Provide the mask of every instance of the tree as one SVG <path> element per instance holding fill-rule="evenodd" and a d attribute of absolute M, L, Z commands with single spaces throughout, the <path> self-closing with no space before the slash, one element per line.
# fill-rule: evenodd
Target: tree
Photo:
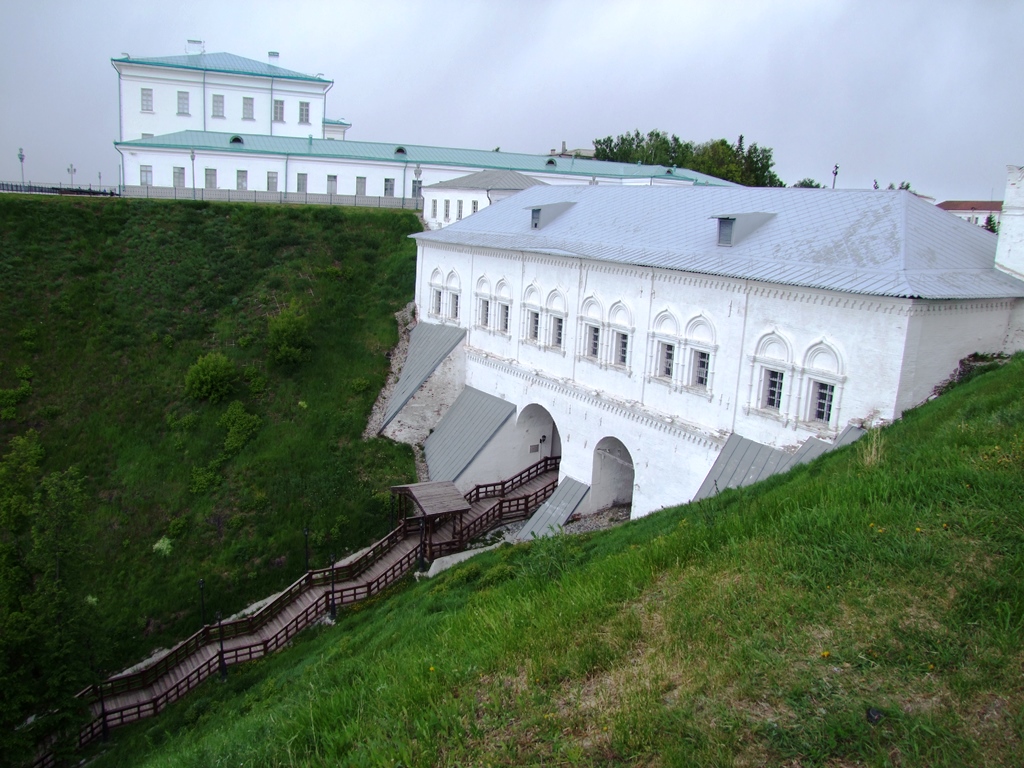
<path fill-rule="evenodd" d="M 889 190 L 901 190 L 913 192 L 911 188 L 910 182 L 904 181 L 897 186 L 894 183 L 890 182 L 887 188 Z"/>
<path fill-rule="evenodd" d="M 794 188 L 822 188 L 822 185 L 817 182 L 813 179 L 809 177 L 805 177 L 791 186 Z"/>
<path fill-rule="evenodd" d="M 999 225 L 996 221 L 994 215 L 990 213 L 987 217 L 983 226 L 983 228 L 993 233 L 998 234 L 999 230 Z"/>
<path fill-rule="evenodd" d="M 785 185 L 773 171 L 773 149 L 752 144 L 748 147 L 744 147 L 744 136 L 740 136 L 734 145 L 724 139 L 712 140 L 699 144 L 682 140 L 674 134 L 670 136 L 663 131 L 653 130 L 645 135 L 636 129 L 634 132 L 594 140 L 595 158 L 600 160 L 686 168 L 748 186 L 780 187 Z"/>

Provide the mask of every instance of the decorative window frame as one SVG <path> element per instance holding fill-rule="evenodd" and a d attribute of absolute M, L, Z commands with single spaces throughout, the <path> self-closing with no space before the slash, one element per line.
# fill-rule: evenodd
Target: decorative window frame
<path fill-rule="evenodd" d="M 536 283 L 531 283 L 523 292 L 523 296 L 521 304 L 521 339 L 523 343 L 541 348 L 544 330 L 543 325 L 543 308 L 540 303 L 541 291 Z M 537 331 L 536 337 L 531 336 L 532 323 L 531 313 L 536 313 L 537 317 L 536 327 Z"/>
<path fill-rule="evenodd" d="M 429 294 L 426 310 L 426 314 L 430 317 L 441 319 L 443 315 L 445 286 L 443 274 L 439 268 L 435 268 L 432 272 L 428 286 Z"/>
<path fill-rule="evenodd" d="M 714 383 L 718 346 L 715 325 L 711 318 L 702 313 L 691 318 L 686 324 L 679 363 L 680 389 L 711 400 L 714 394 Z M 699 351 L 708 355 L 707 382 L 703 386 L 694 382 L 696 371 L 696 358 Z"/>
<path fill-rule="evenodd" d="M 559 289 L 553 289 L 547 296 L 542 317 L 542 325 L 541 348 L 564 357 L 566 353 L 566 348 L 568 324 L 568 304 L 565 294 Z M 561 344 L 555 345 L 555 332 L 557 321 L 561 321 Z"/>
<path fill-rule="evenodd" d="M 794 412 L 793 394 L 795 390 L 799 391 L 798 367 L 793 362 L 792 344 L 776 329 L 762 335 L 755 348 L 754 354 L 749 356 L 750 375 L 747 405 L 744 408 L 744 414 L 755 414 L 770 420 L 781 422 L 784 426 L 788 426 L 796 420 L 791 416 Z M 781 402 L 778 409 L 764 407 L 764 399 L 769 371 L 777 371 L 783 374 Z"/>
<path fill-rule="evenodd" d="M 820 437 L 832 438 L 838 435 L 841 422 L 842 397 L 846 380 L 844 359 L 837 345 L 829 339 L 823 337 L 808 347 L 803 359 L 803 365 L 797 369 L 798 379 L 798 400 L 795 406 L 799 425 L 807 430 L 817 432 Z M 830 417 L 827 422 L 816 419 L 814 414 L 816 406 L 815 387 L 818 383 L 832 386 L 833 390 Z"/>
<path fill-rule="evenodd" d="M 495 304 L 489 281 L 484 275 L 477 280 L 475 292 L 475 328 L 490 332 L 494 324 L 495 314 L 494 310 Z"/>
<path fill-rule="evenodd" d="M 580 314 L 577 321 L 577 336 L 578 342 L 576 360 L 596 365 L 600 367 L 606 367 L 604 362 L 608 335 L 603 306 L 599 299 L 593 296 L 589 296 L 582 302 Z M 595 327 L 597 329 L 598 339 L 596 354 L 590 354 L 592 331 Z"/>
<path fill-rule="evenodd" d="M 503 278 L 498 280 L 495 287 L 494 300 L 496 310 L 495 315 L 496 321 L 492 332 L 507 339 L 511 339 L 512 329 L 512 305 L 511 288 L 508 282 Z"/>
<path fill-rule="evenodd" d="M 448 273 L 445 283 L 445 287 L 442 310 L 444 314 L 444 322 L 457 325 L 461 325 L 461 320 L 464 310 L 463 304 L 461 300 L 461 281 L 458 274 L 453 270 Z"/>

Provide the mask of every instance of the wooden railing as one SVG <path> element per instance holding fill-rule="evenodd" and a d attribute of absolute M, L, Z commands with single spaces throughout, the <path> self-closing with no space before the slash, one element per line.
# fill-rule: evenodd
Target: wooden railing
<path fill-rule="evenodd" d="M 506 496 L 512 491 L 541 475 L 551 471 L 557 471 L 560 464 L 560 457 L 547 457 L 526 468 L 516 475 L 500 482 L 477 485 L 465 495 L 467 502 L 472 503 L 485 499 Z"/>

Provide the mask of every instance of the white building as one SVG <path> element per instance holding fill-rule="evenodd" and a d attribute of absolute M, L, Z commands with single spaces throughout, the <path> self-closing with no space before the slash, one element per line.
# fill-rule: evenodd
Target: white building
<path fill-rule="evenodd" d="M 994 222 L 998 227 L 1001 219 L 1003 205 L 1001 201 L 973 201 L 951 200 L 938 203 L 937 207 L 953 214 L 959 218 L 978 226 L 984 226 L 991 215 Z"/>
<path fill-rule="evenodd" d="M 441 228 L 475 213 L 485 207 L 530 187 L 546 183 L 513 171 L 488 170 L 429 185 L 423 188 L 423 217 L 427 228 L 432 230 Z"/>
<path fill-rule="evenodd" d="M 450 478 L 461 488 L 506 477 L 545 455 L 561 455 L 561 475 L 591 487 L 585 505 L 594 510 L 613 502 L 631 502 L 634 516 L 692 499 L 731 434 L 791 450 L 811 437 L 834 440 L 846 426 L 888 422 L 929 397 L 965 356 L 977 351 L 1011 351 L 1024 347 L 1024 284 L 995 263 L 996 236 L 954 218 L 905 191 L 583 186 L 535 186 L 448 227 L 419 234 L 416 285 L 417 314 L 428 327 L 464 329 L 464 336 L 449 358 L 447 378 L 515 411 Z M 1019 240 L 1009 267 L 1022 274 Z"/>

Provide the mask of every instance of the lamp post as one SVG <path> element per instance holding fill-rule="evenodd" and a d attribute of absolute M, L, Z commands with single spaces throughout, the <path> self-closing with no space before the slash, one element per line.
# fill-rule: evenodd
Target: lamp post
<path fill-rule="evenodd" d="M 224 656 L 223 631 L 222 626 L 222 618 L 221 613 L 219 610 L 216 614 L 216 619 L 218 624 L 219 642 L 219 665 L 220 677 L 222 681 L 226 680 L 227 674 L 227 668 Z"/>
<path fill-rule="evenodd" d="M 22 148 L 20 148 L 17 156 L 20 162 L 21 166 L 21 181 L 23 187 L 24 185 L 24 165 L 25 155 Z"/>
<path fill-rule="evenodd" d="M 330 613 L 332 620 L 336 619 L 335 587 L 335 556 L 332 552 L 330 556 L 331 580 L 330 607 Z"/>
<path fill-rule="evenodd" d="M 102 191 L 102 172 L 98 170 L 98 186 L 100 191 Z"/>
<path fill-rule="evenodd" d="M 832 188 L 834 191 L 835 187 L 836 178 L 837 176 L 839 167 L 837 163 L 836 165 L 835 163 L 833 171 L 833 177 Z"/>
<path fill-rule="evenodd" d="M 203 578 L 200 578 L 198 582 L 200 594 L 201 604 L 201 618 L 202 626 L 205 627 L 206 626 L 205 617 L 205 607 L 204 592 L 205 582 Z"/>
<path fill-rule="evenodd" d="M 67 170 L 71 178 L 71 186 L 74 187 L 74 175 L 77 170 L 72 163 L 69 166 Z"/>
<path fill-rule="evenodd" d="M 192 182 L 193 200 L 197 199 L 196 198 L 195 173 L 195 168 L 194 164 L 195 158 L 195 154 L 194 149 L 190 149 L 190 155 L 192 174 Z"/>
<path fill-rule="evenodd" d="M 305 569 L 308 574 L 309 568 L 309 553 L 308 540 L 309 530 L 306 526 L 303 531 L 305 539 Z"/>

